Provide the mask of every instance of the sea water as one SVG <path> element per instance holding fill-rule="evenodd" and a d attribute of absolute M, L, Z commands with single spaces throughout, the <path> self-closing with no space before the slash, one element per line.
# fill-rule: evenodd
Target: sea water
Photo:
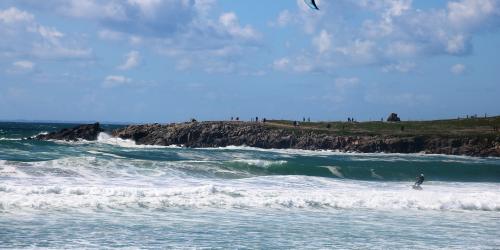
<path fill-rule="evenodd" d="M 72 126 L 67 124 L 0 123 L 0 248 L 104 248 L 285 249 L 351 248 L 360 249 L 500 249 L 500 159 L 416 154 L 370 154 L 342 153 L 329 151 L 271 150 L 243 147 L 233 147 L 206 149 L 192 149 L 177 147 L 140 146 L 131 141 L 116 139 L 102 132 L 96 142 L 31 141 L 23 138 Z M 427 177 L 422 190 L 414 190 L 410 187 L 421 172 Z"/>

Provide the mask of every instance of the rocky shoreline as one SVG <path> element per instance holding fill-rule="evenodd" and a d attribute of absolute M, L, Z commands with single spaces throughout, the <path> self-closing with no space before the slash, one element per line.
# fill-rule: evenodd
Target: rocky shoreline
<path fill-rule="evenodd" d="M 156 145 L 165 146 L 176 145 L 193 148 L 207 147 L 246 146 L 268 149 L 272 148 L 281 149 L 326 150 L 336 150 L 346 152 L 374 153 L 378 152 L 391 153 L 415 153 L 461 155 L 483 157 L 500 157 L 500 137 L 483 135 L 467 136 L 438 136 L 434 135 L 410 136 L 358 135 L 337 135 L 320 131 L 296 128 L 275 127 L 260 123 L 236 122 L 193 122 L 178 124 L 162 125 L 158 124 L 132 125 L 107 132 L 115 137 L 134 140 L 138 145 Z M 90 125 L 86 125 L 38 136 L 31 139 L 44 140 L 66 140 L 73 141 L 79 138 L 87 140 L 96 140 L 99 133 L 103 131 L 97 123 Z"/>

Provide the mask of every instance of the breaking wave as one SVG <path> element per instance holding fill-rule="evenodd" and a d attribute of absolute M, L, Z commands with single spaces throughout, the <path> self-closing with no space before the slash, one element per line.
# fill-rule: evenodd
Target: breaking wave
<path fill-rule="evenodd" d="M 500 193 L 488 190 L 489 186 L 466 188 L 436 183 L 425 187 L 424 191 L 416 191 L 411 189 L 406 185 L 399 183 L 393 185 L 377 186 L 339 181 L 315 182 L 309 179 L 276 177 L 227 184 L 217 183 L 188 185 L 180 183 L 163 187 L 94 186 L 77 185 L 29 186 L 23 186 L 4 184 L 0 184 L 0 211 L 7 212 L 13 212 L 17 210 L 59 210 L 63 209 L 88 210 L 159 210 L 173 207 L 188 208 L 265 208 L 288 209 L 341 209 L 414 210 L 459 210 L 482 211 L 500 211 Z M 303 185 L 310 180 L 313 184 Z M 286 188 L 279 184 L 288 183 Z"/>

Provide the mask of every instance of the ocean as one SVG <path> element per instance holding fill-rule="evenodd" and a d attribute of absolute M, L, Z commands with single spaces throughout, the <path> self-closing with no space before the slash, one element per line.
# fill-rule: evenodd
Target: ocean
<path fill-rule="evenodd" d="M 16 123 L 0 123 L 0 248 L 39 249 L 81 248 L 268 249 L 500 249 L 500 158 L 476 158 L 460 156 L 409 154 L 368 154 L 276 149 L 267 150 L 247 147 L 236 147 L 193 149 L 178 147 L 140 146 L 131 141 L 113 138 L 102 132 L 96 142 L 30 141 L 23 138 L 72 126 L 68 124 Z M 422 190 L 415 190 L 410 187 L 421 172 L 427 177 Z M 117 126 L 103 126 L 109 130 Z"/>

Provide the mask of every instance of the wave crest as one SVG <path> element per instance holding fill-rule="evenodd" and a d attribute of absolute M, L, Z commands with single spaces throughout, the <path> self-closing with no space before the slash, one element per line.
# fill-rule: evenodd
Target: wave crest
<path fill-rule="evenodd" d="M 481 211 L 500 211 L 500 192 L 486 192 L 466 191 L 449 187 L 433 186 L 426 187 L 429 191 L 415 191 L 403 186 L 373 188 L 369 186 L 361 186 L 356 184 L 339 181 L 328 187 L 305 187 L 301 185 L 283 188 L 277 185 L 264 188 L 255 185 L 259 182 L 230 185 L 211 184 L 148 188 L 142 187 L 106 186 L 33 186 L 29 187 L 12 185 L 0 185 L 0 209 L 6 212 L 16 212 L 16 210 L 51 210 L 55 209 L 96 210 L 119 210 L 136 209 L 159 210 L 172 207 L 191 208 L 263 208 L 286 209 L 365 209 L 388 210 L 437 210 L 452 211 L 456 210 Z"/>

